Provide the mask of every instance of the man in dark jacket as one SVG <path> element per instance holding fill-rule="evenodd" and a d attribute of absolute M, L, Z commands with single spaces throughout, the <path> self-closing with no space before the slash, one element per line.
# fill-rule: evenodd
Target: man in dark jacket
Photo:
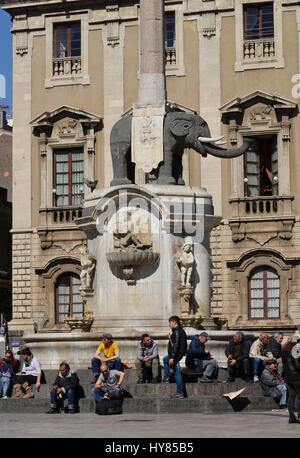
<path fill-rule="evenodd" d="M 249 354 L 251 345 L 250 341 L 245 340 L 243 332 L 237 332 L 230 341 L 225 351 L 227 358 L 228 382 L 234 382 L 236 377 L 240 376 L 240 377 L 245 379 L 246 382 L 250 382 L 251 380 L 249 376 Z"/>
<path fill-rule="evenodd" d="M 269 341 L 267 346 L 267 350 L 272 353 L 273 357 L 277 360 L 277 365 L 279 374 L 282 374 L 283 369 L 282 364 L 282 357 L 281 359 L 282 353 L 282 349 L 283 333 L 279 332 L 269 338 Z"/>
<path fill-rule="evenodd" d="M 52 414 L 53 413 L 60 413 L 60 409 L 58 408 L 57 403 L 58 399 L 67 399 L 68 403 L 68 406 L 65 411 L 69 413 L 76 413 L 75 408 L 75 403 L 77 394 L 78 396 L 79 386 L 79 380 L 76 371 L 71 371 L 70 366 L 66 362 L 62 362 L 59 367 L 60 371 L 56 378 L 50 393 L 51 406 L 50 410 L 46 413 Z"/>
<path fill-rule="evenodd" d="M 181 328 L 180 324 L 180 320 L 178 316 L 173 316 L 169 318 L 169 325 L 172 331 L 169 335 L 168 351 L 168 355 L 163 358 L 164 370 L 164 376 L 163 383 L 169 383 L 170 373 L 170 367 L 172 367 L 174 372 L 177 388 L 177 393 L 172 396 L 174 398 L 180 398 L 184 397 L 184 390 L 182 377 L 180 367 L 180 361 L 186 353 L 187 349 L 187 339 L 185 331 Z"/>
<path fill-rule="evenodd" d="M 200 380 L 201 383 L 210 383 L 217 378 L 218 364 L 216 360 L 211 357 L 210 353 L 205 350 L 205 345 L 207 341 L 211 339 L 205 331 L 199 334 L 201 335 L 194 335 L 191 340 L 188 350 L 186 360 L 186 366 L 191 369 L 194 369 L 199 372 L 204 372 Z"/>
<path fill-rule="evenodd" d="M 285 409 L 287 406 L 287 388 L 283 380 L 280 376 L 277 371 L 277 364 L 275 358 L 274 360 L 270 360 L 266 362 L 266 366 L 263 371 L 261 375 L 260 382 L 262 388 L 265 396 L 269 396 L 279 400 L 279 405 L 281 409 Z"/>

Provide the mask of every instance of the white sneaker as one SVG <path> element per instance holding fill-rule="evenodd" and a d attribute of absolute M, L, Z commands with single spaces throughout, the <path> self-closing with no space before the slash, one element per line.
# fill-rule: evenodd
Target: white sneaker
<path fill-rule="evenodd" d="M 9 399 L 9 397 L 8 396 L 4 396 L 4 397 L 1 398 L 3 399 Z"/>
<path fill-rule="evenodd" d="M 259 379 L 257 375 L 254 375 L 253 382 L 259 382 Z"/>

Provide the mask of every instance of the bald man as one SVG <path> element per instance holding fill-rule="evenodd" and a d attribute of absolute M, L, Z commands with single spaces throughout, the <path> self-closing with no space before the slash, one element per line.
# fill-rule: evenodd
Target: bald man
<path fill-rule="evenodd" d="M 124 372 L 119 371 L 112 369 L 110 369 L 106 363 L 102 363 L 100 367 L 100 375 L 93 389 L 92 388 L 92 393 L 97 403 L 99 401 L 110 398 L 109 393 L 113 393 L 119 395 L 121 398 L 122 394 L 122 390 L 121 385 L 123 381 L 125 374 Z"/>

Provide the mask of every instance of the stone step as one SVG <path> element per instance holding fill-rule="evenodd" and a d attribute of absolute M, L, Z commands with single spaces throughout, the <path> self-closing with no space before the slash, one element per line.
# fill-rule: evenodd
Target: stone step
<path fill-rule="evenodd" d="M 192 413 L 231 413 L 236 410 L 259 411 L 270 410 L 276 408 L 276 404 L 271 398 L 267 398 L 263 396 L 248 396 L 242 397 L 234 404 L 229 403 L 227 400 L 218 396 L 200 396 L 198 397 L 193 396 L 183 399 L 172 399 L 168 397 L 157 397 L 153 398 L 137 397 L 129 399 L 124 399 L 123 408 L 124 413 Z M 17 413 L 45 413 L 49 408 L 49 400 L 45 398 L 36 398 L 32 399 L 14 399 L 0 400 L 0 413 L 10 412 Z M 86 413 L 95 411 L 95 403 L 92 398 L 80 399 L 80 412 Z"/>
<path fill-rule="evenodd" d="M 256 396 L 260 396 L 262 393 L 262 389 L 259 383 L 247 384 L 242 381 L 231 383 L 216 382 L 207 384 L 199 383 L 185 383 L 186 392 L 188 396 L 213 395 L 217 395 L 237 391 L 243 388 L 245 388 L 244 394 Z M 165 383 L 156 384 L 146 384 L 126 383 L 126 381 L 123 385 L 124 390 L 134 397 L 139 396 L 147 398 L 148 397 L 164 397 L 170 395 L 176 391 L 176 383 L 164 384 Z M 49 394 L 53 384 L 41 384 L 39 391 L 37 392 L 33 384 L 32 388 L 37 398 L 49 398 Z M 92 397 L 92 389 L 95 385 L 88 383 L 80 383 L 87 398 Z"/>
<path fill-rule="evenodd" d="M 88 369 L 78 369 L 77 374 L 79 378 L 81 384 L 89 383 L 93 377 L 92 371 Z M 136 383 L 138 377 L 136 369 L 132 368 L 133 369 L 125 369 L 125 379 L 127 383 Z M 52 384 L 55 379 L 58 372 L 57 370 L 49 369 L 44 370 L 47 383 Z M 225 381 L 228 375 L 226 369 L 220 368 L 218 374 L 218 381 Z M 190 371 L 191 375 L 192 373 L 196 374 L 187 376 L 185 373 L 185 368 L 182 368 L 183 376 L 188 380 L 192 376 L 192 381 L 196 381 L 200 375 L 194 371 Z M 162 377 L 163 375 L 163 368 L 162 370 Z"/>

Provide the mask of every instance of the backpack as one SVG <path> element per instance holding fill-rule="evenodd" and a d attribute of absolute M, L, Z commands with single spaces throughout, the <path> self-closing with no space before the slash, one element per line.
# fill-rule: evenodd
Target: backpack
<path fill-rule="evenodd" d="M 101 415 L 122 414 L 122 406 L 123 402 L 121 399 L 117 400 L 104 399 L 102 400 L 97 402 L 96 404 L 96 408 L 95 412 L 99 415 Z"/>

